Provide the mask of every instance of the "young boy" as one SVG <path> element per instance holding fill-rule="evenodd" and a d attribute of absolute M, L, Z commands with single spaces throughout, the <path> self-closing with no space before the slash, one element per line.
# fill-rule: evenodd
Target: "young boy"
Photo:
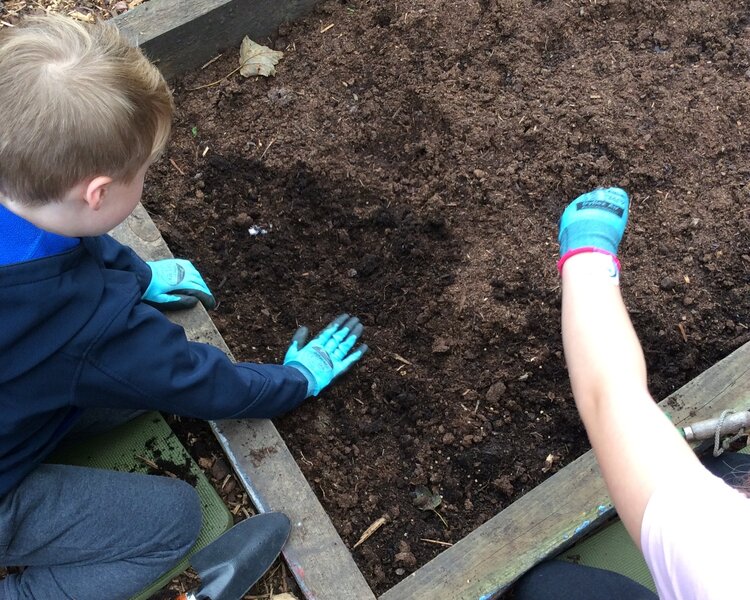
<path fill-rule="evenodd" d="M 170 93 L 160 73 L 110 25 L 86 26 L 62 17 L 34 18 L 0 35 L 0 186 L 0 553 L 0 565 L 26 567 L 0 581 L 0 598 L 103 600 L 130 597 L 178 562 L 196 540 L 201 520 L 198 497 L 188 484 L 165 478 L 41 463 L 72 432 L 110 427 L 145 409 L 152 409 L 204 419 L 269 418 L 286 412 L 321 390 L 365 353 L 366 345 L 350 353 L 363 329 L 357 319 L 342 315 L 307 346 L 305 327 L 296 333 L 282 365 L 234 364 L 216 347 L 187 341 L 184 332 L 153 307 L 182 308 L 200 301 L 212 308 L 215 300 L 195 268 L 188 261 L 170 260 L 146 263 L 105 233 L 127 217 L 140 200 L 146 170 L 163 149 L 169 133 L 172 108 Z"/>

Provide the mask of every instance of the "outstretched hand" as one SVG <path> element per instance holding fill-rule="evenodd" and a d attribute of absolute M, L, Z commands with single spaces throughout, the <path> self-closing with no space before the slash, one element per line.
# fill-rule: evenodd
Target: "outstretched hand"
<path fill-rule="evenodd" d="M 350 353 L 364 329 L 359 320 L 346 314 L 342 314 L 333 321 L 313 340 L 305 344 L 309 331 L 307 327 L 300 327 L 294 335 L 284 359 L 284 364 L 299 369 L 308 378 L 308 396 L 316 396 L 337 377 L 363 356 L 369 350 L 366 344 L 361 345 L 354 351 Z"/>
<path fill-rule="evenodd" d="M 208 287 L 200 274 L 190 261 L 181 259 L 166 259 L 146 262 L 152 271 L 152 279 L 146 291 L 142 297 L 144 301 L 162 310 L 178 310 L 193 307 L 200 301 L 208 310 L 216 307 L 216 302 Z"/>

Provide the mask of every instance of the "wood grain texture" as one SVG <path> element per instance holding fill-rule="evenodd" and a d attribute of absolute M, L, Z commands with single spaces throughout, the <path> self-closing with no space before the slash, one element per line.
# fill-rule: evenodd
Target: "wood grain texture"
<path fill-rule="evenodd" d="M 539 562 L 558 553 L 611 517 L 613 509 L 592 452 L 588 452 L 541 484 L 483 525 L 381 596 L 379 600 L 433 600 L 439 598 L 455 600 L 482 600 L 496 597 L 509 587 L 518 577 Z M 717 415 L 725 409 L 746 410 L 750 407 L 750 344 L 749 342 L 665 399 L 660 405 L 678 426 Z"/>
<path fill-rule="evenodd" d="M 238 51 L 240 41 L 246 34 L 255 41 L 261 42 L 274 33 L 280 24 L 291 21 L 309 12 L 319 0 L 183 0 L 150 0 L 120 15 L 113 20 L 122 34 L 134 44 L 139 45 L 158 66 L 166 78 L 174 78 L 200 66 L 224 50 Z"/>
<path fill-rule="evenodd" d="M 242 484 L 260 512 L 277 511 L 285 513 L 292 521 L 292 532 L 283 552 L 284 557 L 308 600 L 374 600 L 375 597 L 355 563 L 348 549 L 342 541 L 271 420 L 247 420 L 212 422 L 211 427 L 230 460 Z M 115 238 L 134 249 L 145 261 L 172 257 L 169 249 L 144 208 L 140 204 L 132 215 L 112 232 Z M 231 353 L 205 310 L 199 305 L 193 309 L 169 313 L 170 319 L 183 327 L 190 339 L 215 345 L 231 357 Z"/>

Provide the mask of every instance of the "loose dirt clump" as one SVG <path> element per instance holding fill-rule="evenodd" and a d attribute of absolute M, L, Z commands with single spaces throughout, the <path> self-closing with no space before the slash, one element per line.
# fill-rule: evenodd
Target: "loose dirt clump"
<path fill-rule="evenodd" d="M 279 362 L 298 324 L 319 328 L 343 310 L 361 317 L 372 352 L 341 381 L 276 424 L 345 541 L 352 547 L 369 525 L 384 515 L 389 521 L 352 553 L 376 592 L 382 592 L 439 553 L 446 543 L 455 542 L 589 448 L 569 390 L 559 333 L 560 301 L 556 264 L 556 222 L 567 201 L 597 186 L 620 185 L 632 194 L 632 216 L 621 250 L 624 294 L 645 349 L 653 395 L 661 399 L 750 339 L 750 205 L 748 198 L 750 40 L 747 2 L 509 1 L 326 1 L 309 19 L 282 28 L 273 40 L 258 40 L 286 53 L 272 79 L 245 80 L 230 74 L 237 66 L 237 49 L 175 84 L 177 118 L 167 155 L 151 170 L 144 201 L 175 254 L 193 258 L 221 302 L 212 316 L 239 360 Z M 412 502 L 419 485 L 443 496 L 436 510 L 421 510 Z"/>

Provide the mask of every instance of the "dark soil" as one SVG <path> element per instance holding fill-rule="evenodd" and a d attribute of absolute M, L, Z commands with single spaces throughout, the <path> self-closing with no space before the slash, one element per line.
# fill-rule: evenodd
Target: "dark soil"
<path fill-rule="evenodd" d="M 381 593 L 444 549 L 424 539 L 455 542 L 589 448 L 570 394 L 559 332 L 560 306 L 556 239 L 558 215 L 572 198 L 597 186 L 620 185 L 632 194 L 632 217 L 621 249 L 624 293 L 646 353 L 654 397 L 663 398 L 750 339 L 750 135 L 750 42 L 748 1 L 527 1 L 360 0 L 326 2 L 308 20 L 283 28 L 274 40 L 258 40 L 286 52 L 274 79 L 245 80 L 235 73 L 214 86 L 190 90 L 222 79 L 238 65 L 237 49 L 174 85 L 178 112 L 168 153 L 151 171 L 144 201 L 175 254 L 194 259 L 221 301 L 212 317 L 238 360 L 279 362 L 298 324 L 319 328 L 344 310 L 362 318 L 371 352 L 347 377 L 276 424 L 348 546 L 377 518 L 387 514 L 390 522 L 352 553 L 374 590 Z M 422 484 L 443 495 L 438 514 L 413 506 L 413 492 Z M 251 226 L 268 232 L 251 236 Z"/>

